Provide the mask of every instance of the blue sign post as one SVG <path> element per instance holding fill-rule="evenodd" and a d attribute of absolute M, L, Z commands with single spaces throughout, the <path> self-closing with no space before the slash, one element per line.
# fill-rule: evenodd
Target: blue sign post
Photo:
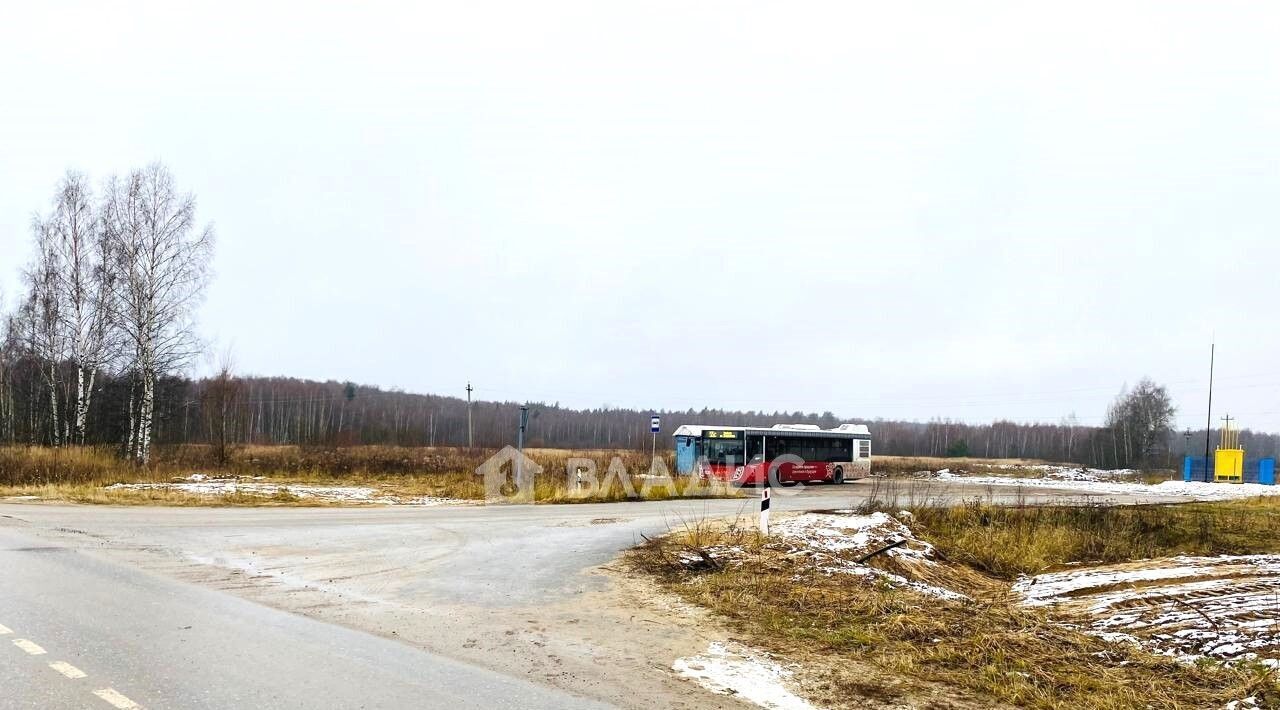
<path fill-rule="evenodd" d="M 651 415 L 650 426 L 652 439 L 651 450 L 651 462 L 656 456 L 656 435 L 660 430 L 660 417 L 656 413 Z"/>

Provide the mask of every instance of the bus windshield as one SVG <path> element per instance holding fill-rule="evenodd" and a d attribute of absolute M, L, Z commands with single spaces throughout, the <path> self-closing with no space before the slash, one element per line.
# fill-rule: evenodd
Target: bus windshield
<path fill-rule="evenodd" d="M 722 465 L 742 465 L 744 461 L 744 443 L 741 439 L 733 440 L 709 439 L 704 442 L 705 455 L 708 463 Z"/>

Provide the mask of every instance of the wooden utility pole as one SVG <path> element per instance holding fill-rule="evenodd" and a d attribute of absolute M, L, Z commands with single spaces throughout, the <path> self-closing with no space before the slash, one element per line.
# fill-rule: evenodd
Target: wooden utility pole
<path fill-rule="evenodd" d="M 470 382 L 468 381 L 466 389 L 467 395 L 467 408 L 468 430 L 468 448 L 473 448 L 473 443 L 472 409 L 471 402 L 471 395 L 473 388 Z"/>

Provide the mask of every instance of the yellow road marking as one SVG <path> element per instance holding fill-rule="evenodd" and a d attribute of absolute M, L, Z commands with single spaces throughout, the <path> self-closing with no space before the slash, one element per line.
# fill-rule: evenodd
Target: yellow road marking
<path fill-rule="evenodd" d="M 141 707 L 123 695 L 111 688 L 107 688 L 93 691 L 95 695 L 115 707 L 121 710 L 137 710 Z"/>
<path fill-rule="evenodd" d="M 12 630 L 0 623 L 0 635 L 12 634 Z"/>
<path fill-rule="evenodd" d="M 14 639 L 13 644 L 30 655 L 42 655 L 46 653 L 44 649 L 38 645 L 26 639 Z"/>
<path fill-rule="evenodd" d="M 50 663 L 49 667 L 70 679 L 77 679 L 86 677 L 85 673 L 71 664 L 59 660 L 58 662 Z"/>

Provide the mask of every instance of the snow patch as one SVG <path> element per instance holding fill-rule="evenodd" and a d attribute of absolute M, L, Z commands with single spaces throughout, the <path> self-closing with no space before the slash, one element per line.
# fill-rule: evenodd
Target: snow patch
<path fill-rule="evenodd" d="M 968 600 L 966 596 L 955 591 L 909 578 L 904 575 L 859 563 L 856 559 L 895 544 L 881 553 L 904 569 L 919 572 L 926 576 L 937 568 L 936 553 L 932 545 L 915 537 L 907 525 L 882 511 L 867 515 L 846 514 L 808 513 L 784 519 L 774 524 L 770 532 L 790 545 L 792 554 L 805 554 L 813 556 L 821 571 L 831 574 L 849 574 L 881 580 L 895 588 L 906 588 L 936 598 L 957 601 Z"/>
<path fill-rule="evenodd" d="M 1097 589 L 1114 585 L 1133 585 L 1138 582 L 1198 577 L 1207 573 L 1209 568 L 1195 564 L 1178 563 L 1154 568 L 1118 569 L 1108 568 L 1073 570 L 1067 572 L 1049 573 L 1023 578 L 1013 585 L 1013 590 L 1023 596 L 1024 604 L 1031 606 L 1040 606 L 1061 603 L 1069 599 L 1071 594 L 1080 590 Z M 1185 560 L 1190 558 L 1173 558 Z"/>
<path fill-rule="evenodd" d="M 1186 661 L 1207 658 L 1228 661 L 1254 661 L 1276 666 L 1280 657 L 1280 555 L 1222 556 L 1214 557 L 1183 556 L 1041 574 L 1019 580 L 1013 588 L 1028 606 L 1057 606 L 1083 612 L 1092 619 L 1087 630 L 1107 640 L 1135 642 L 1151 650 Z"/>
<path fill-rule="evenodd" d="M 793 678 L 794 673 L 762 653 L 743 648 L 730 649 L 724 644 L 712 642 L 705 653 L 697 656 L 678 658 L 671 667 L 679 676 L 693 680 L 711 692 L 737 696 L 762 707 L 777 710 L 813 710 L 813 706 L 788 688 L 786 683 Z"/>
<path fill-rule="evenodd" d="M 876 568 L 849 563 L 822 567 L 821 570 L 830 574 L 847 574 L 866 577 L 883 582 L 896 589 L 905 588 L 930 597 L 952 601 L 966 601 L 971 599 L 967 596 L 949 589 L 912 580 L 900 575 Z"/>
<path fill-rule="evenodd" d="M 987 468 L 1038 473 L 1047 478 L 1062 480 L 1097 481 L 1111 479 L 1121 479 L 1135 475 L 1137 471 L 1130 469 L 1116 469 L 1110 470 L 1058 464 L 995 464 Z"/>
<path fill-rule="evenodd" d="M 1167 481 L 1152 485 L 1136 481 L 1102 480 L 1097 473 L 1115 474 L 1132 473 L 1126 470 L 1101 472 L 1086 469 L 1073 477 L 1048 476 L 1037 478 L 1002 476 L 976 476 L 957 474 L 944 469 L 935 475 L 937 479 L 960 481 L 971 484 L 1069 490 L 1100 494 L 1115 494 L 1178 497 L 1199 500 L 1223 500 L 1280 495 L 1280 486 L 1253 484 L 1228 484 L 1199 482 Z"/>

